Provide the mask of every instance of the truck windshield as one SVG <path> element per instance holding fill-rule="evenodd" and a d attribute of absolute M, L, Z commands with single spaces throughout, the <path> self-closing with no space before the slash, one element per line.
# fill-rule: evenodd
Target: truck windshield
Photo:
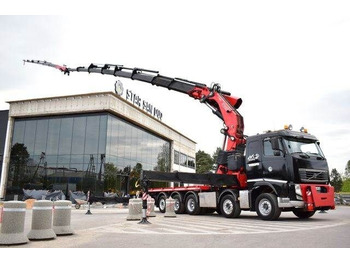
<path fill-rule="evenodd" d="M 283 138 L 284 142 L 286 146 L 287 150 L 290 154 L 297 153 L 302 153 L 308 155 L 308 156 L 313 155 L 321 156 L 323 159 L 324 157 L 323 153 L 319 145 L 316 141 L 310 140 L 299 140 L 291 138 Z"/>

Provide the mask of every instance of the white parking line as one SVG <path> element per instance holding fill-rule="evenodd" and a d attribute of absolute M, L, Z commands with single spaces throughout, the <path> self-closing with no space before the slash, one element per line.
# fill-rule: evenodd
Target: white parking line
<path fill-rule="evenodd" d="M 347 221 L 343 221 L 336 223 L 320 221 L 316 221 L 302 222 L 298 220 L 280 223 L 280 221 L 266 221 L 258 220 L 250 221 L 239 219 L 224 219 L 221 221 L 216 221 L 209 217 L 207 219 L 189 216 L 181 216 L 174 218 L 167 218 L 159 216 L 149 219 L 152 224 L 146 225 L 138 224 L 138 221 L 126 221 L 121 223 L 117 223 L 86 229 L 98 233 L 138 234 L 181 234 L 185 235 L 216 234 L 251 234 L 287 232 L 334 227 L 350 223 Z"/>

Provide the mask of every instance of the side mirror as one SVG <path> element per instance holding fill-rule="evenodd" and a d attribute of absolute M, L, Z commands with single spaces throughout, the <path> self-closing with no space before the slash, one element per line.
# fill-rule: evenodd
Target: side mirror
<path fill-rule="evenodd" d="M 271 143 L 272 149 L 277 151 L 281 151 L 281 150 L 279 142 L 279 138 L 275 137 L 273 139 L 272 137 L 270 141 Z"/>
<path fill-rule="evenodd" d="M 274 137 L 270 139 L 271 144 L 274 155 L 275 156 L 281 156 L 281 152 L 283 155 L 284 156 L 283 148 L 280 147 L 281 143 L 280 145 L 279 139 L 278 137 Z"/>

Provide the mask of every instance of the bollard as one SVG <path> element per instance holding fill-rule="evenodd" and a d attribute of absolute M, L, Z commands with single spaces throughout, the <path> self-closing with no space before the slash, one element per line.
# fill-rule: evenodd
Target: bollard
<path fill-rule="evenodd" d="M 147 201 L 148 199 L 148 195 L 145 191 L 142 196 L 142 216 L 141 221 L 137 224 L 151 224 L 147 219 L 147 213 L 148 205 Z"/>
<path fill-rule="evenodd" d="M 174 209 L 175 201 L 174 199 L 170 197 L 171 198 L 166 199 L 166 211 L 164 217 L 176 217 L 176 215 Z"/>
<path fill-rule="evenodd" d="M 47 200 L 37 200 L 39 201 L 35 201 L 32 210 L 32 225 L 31 230 L 27 235 L 30 240 L 45 240 L 52 239 L 56 238 L 56 235 L 52 227 L 52 222 L 53 204 L 51 201 Z"/>
<path fill-rule="evenodd" d="M 91 215 L 92 214 L 90 210 L 90 202 L 88 202 L 88 209 L 86 213 L 86 215 Z"/>
<path fill-rule="evenodd" d="M 129 200 L 129 213 L 126 219 L 129 220 L 140 220 L 142 217 L 142 200 L 140 199 L 136 199 L 134 198 Z"/>
<path fill-rule="evenodd" d="M 86 213 L 86 215 L 91 215 L 92 214 L 90 210 L 90 191 L 87 192 L 87 197 L 88 209 Z"/>
<path fill-rule="evenodd" d="M 71 208 L 72 202 L 70 201 L 64 200 L 54 201 L 53 225 L 53 229 L 56 235 L 70 235 L 74 234 L 74 232 L 71 227 Z"/>
<path fill-rule="evenodd" d="M 24 233 L 24 229 L 26 209 L 26 203 L 19 201 L 9 201 L 4 203 L 2 211 L 2 223 L 0 235 L 0 245 L 7 245 L 24 244 L 29 241 L 27 237 Z"/>
<path fill-rule="evenodd" d="M 147 216 L 150 217 L 156 217 L 156 214 L 154 210 L 155 202 L 155 200 L 151 197 L 149 196 L 147 200 Z"/>

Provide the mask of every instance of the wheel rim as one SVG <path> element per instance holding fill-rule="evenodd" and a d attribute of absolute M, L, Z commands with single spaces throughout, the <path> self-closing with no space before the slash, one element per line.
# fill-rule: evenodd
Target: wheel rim
<path fill-rule="evenodd" d="M 177 198 L 176 200 L 175 198 L 174 209 L 175 212 L 179 210 L 180 206 L 180 202 Z"/>
<path fill-rule="evenodd" d="M 188 211 L 193 212 L 195 208 L 195 201 L 192 197 L 191 199 L 189 199 L 187 203 L 187 207 Z"/>
<path fill-rule="evenodd" d="M 159 203 L 159 207 L 162 211 L 163 209 L 164 211 L 166 204 L 164 199 L 161 199 Z"/>
<path fill-rule="evenodd" d="M 225 214 L 231 214 L 233 211 L 234 207 L 232 201 L 231 201 L 228 199 L 224 201 L 223 204 L 223 210 Z"/>
<path fill-rule="evenodd" d="M 262 199 L 259 203 L 259 207 L 258 207 L 261 214 L 265 216 L 267 216 L 271 213 L 272 209 L 272 205 L 271 205 L 270 201 L 269 201 L 266 199 Z"/>

